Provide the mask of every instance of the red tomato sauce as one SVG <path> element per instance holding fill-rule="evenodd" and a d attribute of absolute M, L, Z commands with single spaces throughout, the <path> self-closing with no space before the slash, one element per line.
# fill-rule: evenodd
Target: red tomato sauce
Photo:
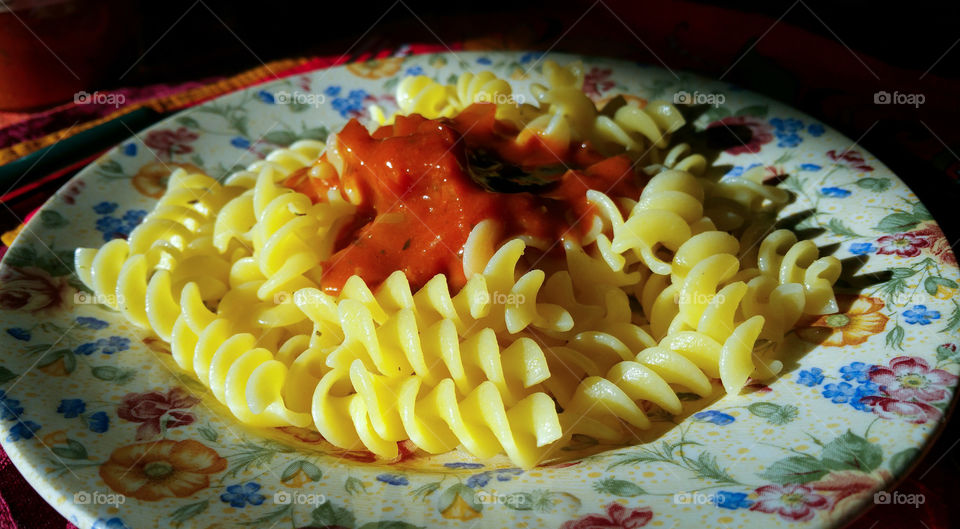
<path fill-rule="evenodd" d="M 465 282 L 462 260 L 463 247 L 472 228 L 482 220 L 494 218 L 502 224 L 504 237 L 525 234 L 554 241 L 581 236 L 593 213 L 584 196 L 588 188 L 637 199 L 643 184 L 626 156 L 603 157 L 587 144 L 552 145 L 537 136 L 522 145 L 515 142 L 518 131 L 512 124 L 495 120 L 494 104 L 474 104 L 454 118 L 429 120 L 419 115 L 398 116 L 393 125 L 382 126 L 371 135 L 357 120 L 351 120 L 338 135 L 338 150 L 345 167 L 342 175 L 332 181 L 310 177 L 306 168 L 291 175 L 285 185 L 309 195 L 315 202 L 324 199 L 329 189 L 337 189 L 345 197 L 348 189 L 361 198 L 355 218 L 338 233 L 334 254 L 323 265 L 323 290 L 336 294 L 351 275 L 359 275 L 373 288 L 397 270 L 402 270 L 415 290 L 439 273 L 446 274 L 450 287 L 456 292 Z M 512 175 L 538 175 L 531 186 L 497 178 L 497 171 Z M 475 177 L 481 172 L 487 176 L 486 186 Z M 498 186 L 510 188 L 508 193 L 490 189 Z M 488 167 L 486 172 L 476 169 L 477 162 Z"/>

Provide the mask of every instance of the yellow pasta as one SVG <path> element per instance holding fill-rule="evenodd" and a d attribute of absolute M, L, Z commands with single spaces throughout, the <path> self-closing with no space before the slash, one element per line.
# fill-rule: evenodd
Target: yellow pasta
<path fill-rule="evenodd" d="M 778 373 L 777 348 L 802 315 L 837 311 L 833 289 L 841 264 L 787 230 L 769 231 L 788 194 L 765 183 L 763 167 L 733 179 L 710 180 L 705 157 L 670 138 L 686 121 L 672 104 L 615 98 L 600 110 L 583 91 L 584 67 L 543 62 L 544 84 L 533 84 L 528 104 L 502 79 L 489 72 L 463 74 L 449 85 L 421 76 L 406 77 L 397 86 L 398 115 L 371 108 L 373 119 L 386 127 L 374 141 L 413 141 L 424 119 L 447 119 L 431 123 L 446 157 L 456 150 L 458 129 L 443 129 L 462 116 L 489 110 L 521 149 L 539 145 L 561 158 L 573 144 L 594 153 L 636 177 L 636 192 L 594 187 L 552 212 L 544 205 L 537 218 L 562 217 L 567 231 L 526 229 L 503 211 L 467 220 L 448 267 L 426 273 L 413 258 L 370 278 L 354 248 L 381 248 L 375 258 L 389 261 L 407 251 L 422 256 L 450 241 L 428 229 L 428 244 L 409 233 L 411 216 L 427 224 L 390 184 L 419 181 L 411 168 L 380 164 L 391 170 L 364 184 L 355 177 L 363 145 L 347 143 L 367 130 L 346 127 L 323 142 L 304 139 L 219 181 L 180 169 L 171 175 L 167 191 L 127 240 L 113 240 L 98 249 L 78 249 L 75 258 L 78 277 L 133 324 L 169 342 L 173 361 L 200 381 L 240 422 L 263 427 L 291 425 L 315 429 L 334 447 L 367 450 L 387 460 L 398 456 L 398 442 L 409 440 L 429 454 L 460 449 L 481 458 L 503 453 L 523 469 L 537 466 L 576 432 L 621 443 L 651 425 L 651 407 L 676 416 L 685 412 L 678 391 L 707 397 L 720 390 L 736 394 L 752 379 L 768 378 Z M 480 160 L 457 158 L 453 166 L 481 165 L 479 172 L 510 168 L 497 153 L 473 152 Z M 456 198 L 465 211 L 487 195 L 445 196 L 425 210 L 428 217 Z M 578 169 L 522 180 L 498 201 Z M 330 279 L 340 266 L 352 267 L 339 284 Z M 442 156 L 420 178 L 450 162 Z M 589 210 L 574 212 L 584 200 Z"/>

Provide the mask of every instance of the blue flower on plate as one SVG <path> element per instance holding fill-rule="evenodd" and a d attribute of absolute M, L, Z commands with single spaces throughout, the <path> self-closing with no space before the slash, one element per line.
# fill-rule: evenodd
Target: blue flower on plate
<path fill-rule="evenodd" d="M 130 339 L 125 337 L 116 336 L 112 336 L 108 338 L 101 338 L 95 341 L 82 344 L 75 349 L 73 353 L 84 355 L 90 355 L 99 351 L 105 354 L 111 354 L 122 351 L 128 350 L 130 346 Z"/>
<path fill-rule="evenodd" d="M 872 406 L 862 402 L 865 397 L 874 396 L 878 394 L 879 388 L 874 382 L 866 382 L 856 387 L 853 395 L 848 404 L 855 409 L 866 412 L 872 412 Z"/>
<path fill-rule="evenodd" d="M 485 465 L 481 463 L 467 462 L 449 462 L 444 464 L 445 467 L 453 469 L 472 469 L 483 468 Z"/>
<path fill-rule="evenodd" d="M 496 477 L 497 481 L 509 481 L 515 476 L 522 474 L 523 470 L 515 467 L 511 468 L 496 469 L 493 472 Z"/>
<path fill-rule="evenodd" d="M 841 198 L 848 197 L 851 193 L 851 191 L 837 187 L 824 187 L 820 189 L 820 194 L 826 197 Z"/>
<path fill-rule="evenodd" d="M 825 128 L 823 125 L 814 123 L 809 125 L 807 128 L 807 133 L 814 137 L 818 137 L 824 134 Z"/>
<path fill-rule="evenodd" d="M 926 306 L 917 304 L 910 309 L 903 312 L 904 319 L 909 324 L 929 325 L 933 321 L 931 320 L 939 319 L 941 316 L 939 311 L 928 310 Z"/>
<path fill-rule="evenodd" d="M 145 217 L 147 213 L 145 210 L 127 210 L 122 217 L 126 227 L 130 230 L 140 224 Z"/>
<path fill-rule="evenodd" d="M 857 382 L 864 383 L 870 381 L 869 372 L 872 366 L 862 362 L 856 361 L 840 368 L 840 372 L 843 379 L 849 381 L 855 380 Z"/>
<path fill-rule="evenodd" d="M 368 95 L 363 89 L 356 89 L 350 91 L 347 97 L 336 97 L 332 102 L 332 107 L 336 110 L 345 118 L 357 116 L 364 110 L 364 102 Z"/>
<path fill-rule="evenodd" d="M 109 241 L 115 238 L 116 235 L 121 233 L 123 228 L 123 223 L 120 219 L 110 216 L 106 216 L 98 219 L 95 224 L 97 230 L 103 233 L 103 237 L 105 241 Z"/>
<path fill-rule="evenodd" d="M 822 169 L 822 166 L 815 164 L 809 163 L 805 163 L 798 166 L 801 171 L 818 171 Z"/>
<path fill-rule="evenodd" d="M 102 518 L 98 518 L 93 525 L 91 529 L 130 529 L 119 517 L 109 518 L 110 519 Z"/>
<path fill-rule="evenodd" d="M 404 72 L 404 76 L 412 76 L 423 75 L 424 71 L 422 67 L 418 65 L 419 66 L 414 66 L 409 68 Z"/>
<path fill-rule="evenodd" d="M 379 481 L 395 486 L 404 486 L 409 485 L 409 480 L 405 476 L 394 474 L 380 474 L 375 478 Z"/>
<path fill-rule="evenodd" d="M 23 341 L 31 341 L 31 334 L 28 330 L 17 327 L 6 329 L 6 332 L 11 336 L 18 340 Z"/>
<path fill-rule="evenodd" d="M 63 414 L 65 418 L 72 418 L 76 417 L 85 411 L 86 405 L 84 401 L 80 399 L 63 399 L 57 409 L 57 412 Z"/>
<path fill-rule="evenodd" d="M 527 52 L 521 56 L 519 61 L 521 64 L 525 64 L 534 61 L 538 60 L 545 54 L 542 52 Z"/>
<path fill-rule="evenodd" d="M 127 156 L 135 156 L 137 153 L 137 145 L 134 143 L 129 143 L 124 145 L 122 149 L 122 153 Z"/>
<path fill-rule="evenodd" d="M 480 488 L 486 486 L 489 482 L 492 476 L 491 471 L 484 471 L 486 472 L 479 473 L 469 477 L 466 481 L 466 485 L 471 488 Z"/>
<path fill-rule="evenodd" d="M 735 421 L 735 418 L 731 415 L 714 410 L 707 410 L 694 414 L 694 418 L 704 422 L 709 422 L 721 426 L 727 425 Z"/>
<path fill-rule="evenodd" d="M 4 390 L 0 390 L 0 417 L 4 420 L 13 420 L 18 418 L 22 414 L 24 410 L 20 403 L 20 401 L 16 399 L 8 398 Z"/>
<path fill-rule="evenodd" d="M 231 139 L 230 142 L 231 145 L 237 148 L 243 149 L 247 149 L 251 144 L 248 139 L 241 136 L 236 136 Z"/>
<path fill-rule="evenodd" d="M 105 433 L 109 428 L 109 416 L 103 411 L 99 411 L 87 416 L 86 420 L 88 429 L 96 433 Z"/>
<path fill-rule="evenodd" d="M 324 94 L 331 97 L 338 97 L 341 92 L 341 87 L 336 85 L 331 85 L 324 90 Z"/>
<path fill-rule="evenodd" d="M 265 90 L 261 90 L 256 93 L 257 98 L 261 101 L 268 104 L 275 104 L 275 98 L 273 94 Z"/>
<path fill-rule="evenodd" d="M 849 401 L 854 395 L 856 390 L 852 385 L 846 382 L 839 383 L 834 383 L 826 384 L 821 394 L 826 398 L 831 399 L 832 402 L 840 404 L 849 402 Z"/>
<path fill-rule="evenodd" d="M 796 382 L 799 384 L 811 387 L 817 386 L 823 382 L 824 376 L 822 369 L 814 367 L 809 370 L 801 370 L 798 375 Z"/>
<path fill-rule="evenodd" d="M 248 503 L 251 505 L 261 505 L 266 497 L 256 492 L 260 490 L 261 486 L 254 482 L 247 482 L 246 484 L 240 485 L 240 484 L 228 486 L 225 493 L 221 494 L 220 498 L 222 502 L 227 503 L 236 508 L 243 508 Z"/>
<path fill-rule="evenodd" d="M 103 320 L 93 317 L 87 317 L 83 316 L 76 318 L 76 323 L 78 327 L 96 330 L 100 330 L 105 328 L 109 326 L 109 323 Z"/>
<path fill-rule="evenodd" d="M 742 508 L 748 508 L 755 504 L 753 500 L 748 499 L 748 494 L 743 492 L 721 491 L 714 492 L 712 502 L 718 507 L 731 510 L 736 510 Z"/>
<path fill-rule="evenodd" d="M 872 243 L 868 242 L 864 243 L 854 243 L 850 245 L 849 250 L 851 254 L 858 255 L 863 255 L 873 253 L 876 249 Z"/>
<path fill-rule="evenodd" d="M 795 147 L 801 143 L 802 139 L 799 135 L 795 134 L 785 134 L 778 137 L 778 147 L 788 147 L 790 148 Z"/>
<path fill-rule="evenodd" d="M 113 202 L 108 202 L 104 201 L 97 204 L 93 207 L 94 212 L 101 215 L 106 215 L 114 212 L 118 208 L 118 204 Z"/>
<path fill-rule="evenodd" d="M 32 439 L 37 431 L 41 429 L 41 425 L 29 420 L 25 421 L 20 420 L 10 428 L 10 433 L 7 438 L 7 441 L 14 442 L 24 439 Z"/>
<path fill-rule="evenodd" d="M 475 61 L 479 64 L 486 65 L 490 65 L 492 64 L 492 60 L 486 57 L 480 57 Z"/>
<path fill-rule="evenodd" d="M 745 166 L 735 166 L 723 176 L 737 177 L 741 176 L 747 171 L 754 168 L 763 165 L 759 163 L 755 163 Z"/>

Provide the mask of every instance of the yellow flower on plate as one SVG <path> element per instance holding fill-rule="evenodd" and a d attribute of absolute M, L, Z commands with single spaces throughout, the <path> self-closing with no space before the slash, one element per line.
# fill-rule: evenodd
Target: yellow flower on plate
<path fill-rule="evenodd" d="M 146 501 L 155 501 L 168 497 L 187 497 L 209 486 L 209 476 L 227 469 L 227 461 L 212 449 L 199 442 L 190 439 L 181 441 L 163 440 L 153 443 L 144 443 L 124 446 L 115 450 L 107 461 L 100 466 L 99 473 L 104 482 L 113 490 L 124 495 Z"/>
<path fill-rule="evenodd" d="M 835 314 L 809 317 L 798 324 L 797 333 L 799 337 L 808 342 L 837 347 L 848 345 L 856 345 L 864 343 L 869 337 L 884 330 L 889 318 L 885 315 L 879 312 L 884 306 L 884 302 L 878 298 L 863 296 L 841 294 L 836 297 L 841 311 Z"/>
<path fill-rule="evenodd" d="M 390 76 L 396 73 L 400 70 L 404 59 L 401 57 L 393 57 L 382 59 L 374 59 L 363 62 L 351 63 L 346 66 L 347 70 L 357 76 L 370 79 L 378 79 Z"/>

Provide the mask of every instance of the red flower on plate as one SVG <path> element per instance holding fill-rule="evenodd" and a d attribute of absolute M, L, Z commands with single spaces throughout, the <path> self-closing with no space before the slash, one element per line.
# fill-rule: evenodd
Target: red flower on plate
<path fill-rule="evenodd" d="M 957 260 L 949 241 L 939 226 L 933 224 L 908 233 L 910 235 L 926 238 L 930 243 L 929 247 L 932 254 L 938 258 L 941 263 L 948 264 L 956 264 Z"/>
<path fill-rule="evenodd" d="M 744 144 L 728 148 L 725 152 L 732 155 L 736 155 L 748 153 L 756 153 L 760 151 L 763 145 L 771 142 L 774 138 L 772 128 L 764 121 L 758 118 L 747 116 L 730 116 L 711 123 L 706 128 L 711 128 L 725 126 L 731 128 L 735 126 L 748 128 L 751 133 L 751 137 L 749 141 Z"/>
<path fill-rule="evenodd" d="M 870 369 L 869 374 L 871 380 L 879 386 L 881 391 L 895 399 L 903 401 L 915 400 L 925 402 L 938 402 L 947 400 L 950 395 L 949 388 L 956 384 L 958 377 L 946 371 L 939 369 L 931 369 L 927 361 L 918 357 L 899 356 L 891 360 L 887 366 L 875 366 Z"/>
<path fill-rule="evenodd" d="M 922 248 L 930 247 L 932 244 L 929 238 L 916 235 L 910 232 L 884 236 L 877 239 L 878 248 L 877 253 L 891 255 L 895 254 L 904 257 L 914 257 L 920 254 Z"/>
<path fill-rule="evenodd" d="M 798 484 L 788 484 L 780 485 L 772 484 L 759 487 L 755 492 L 759 497 L 749 509 L 769 513 L 776 513 L 786 520 L 797 521 L 808 521 L 814 517 L 815 511 L 829 507 L 830 503 L 827 498 L 815 492 L 811 487 Z"/>
<path fill-rule="evenodd" d="M 185 127 L 180 127 L 175 130 L 169 129 L 163 129 L 150 131 L 144 139 L 144 143 L 158 154 L 161 158 L 168 159 L 175 154 L 187 154 L 193 152 L 193 148 L 188 144 L 198 139 L 198 135 Z"/>
<path fill-rule="evenodd" d="M 44 270 L 36 267 L 21 267 L 7 266 L 0 273 L 0 309 L 24 311 L 36 314 L 45 314 L 58 309 L 64 306 L 71 290 L 66 277 L 54 277 Z"/>
<path fill-rule="evenodd" d="M 583 86 L 583 90 L 586 95 L 593 97 L 599 97 L 601 93 L 611 89 L 615 86 L 615 82 L 611 80 L 612 70 L 608 68 L 593 67 L 585 75 Z"/>
<path fill-rule="evenodd" d="M 882 396 L 868 396 L 862 398 L 860 402 L 873 407 L 874 413 L 885 419 L 895 418 L 899 418 L 915 424 L 920 424 L 939 419 L 941 415 L 941 411 L 935 407 L 922 402 L 912 402 L 902 401 L 894 398 Z"/>
<path fill-rule="evenodd" d="M 158 392 L 132 393 L 126 395 L 123 402 L 117 411 L 117 415 L 124 420 L 142 423 L 137 430 L 136 440 L 146 440 L 154 438 L 164 429 L 192 424 L 196 420 L 193 414 L 182 410 L 192 407 L 199 402 L 198 398 L 190 395 L 183 389 L 178 386 L 169 390 L 166 394 Z"/>
<path fill-rule="evenodd" d="M 647 525 L 653 517 L 653 511 L 648 507 L 629 508 L 619 503 L 614 502 L 605 506 L 606 514 L 589 514 L 576 520 L 565 521 L 560 529 L 635 529 Z"/>
<path fill-rule="evenodd" d="M 843 165 L 856 170 L 868 172 L 873 171 L 873 167 L 866 165 L 863 157 L 859 152 L 850 150 L 844 151 L 839 153 L 835 150 L 831 150 L 826 153 L 828 157 L 839 165 Z"/>

